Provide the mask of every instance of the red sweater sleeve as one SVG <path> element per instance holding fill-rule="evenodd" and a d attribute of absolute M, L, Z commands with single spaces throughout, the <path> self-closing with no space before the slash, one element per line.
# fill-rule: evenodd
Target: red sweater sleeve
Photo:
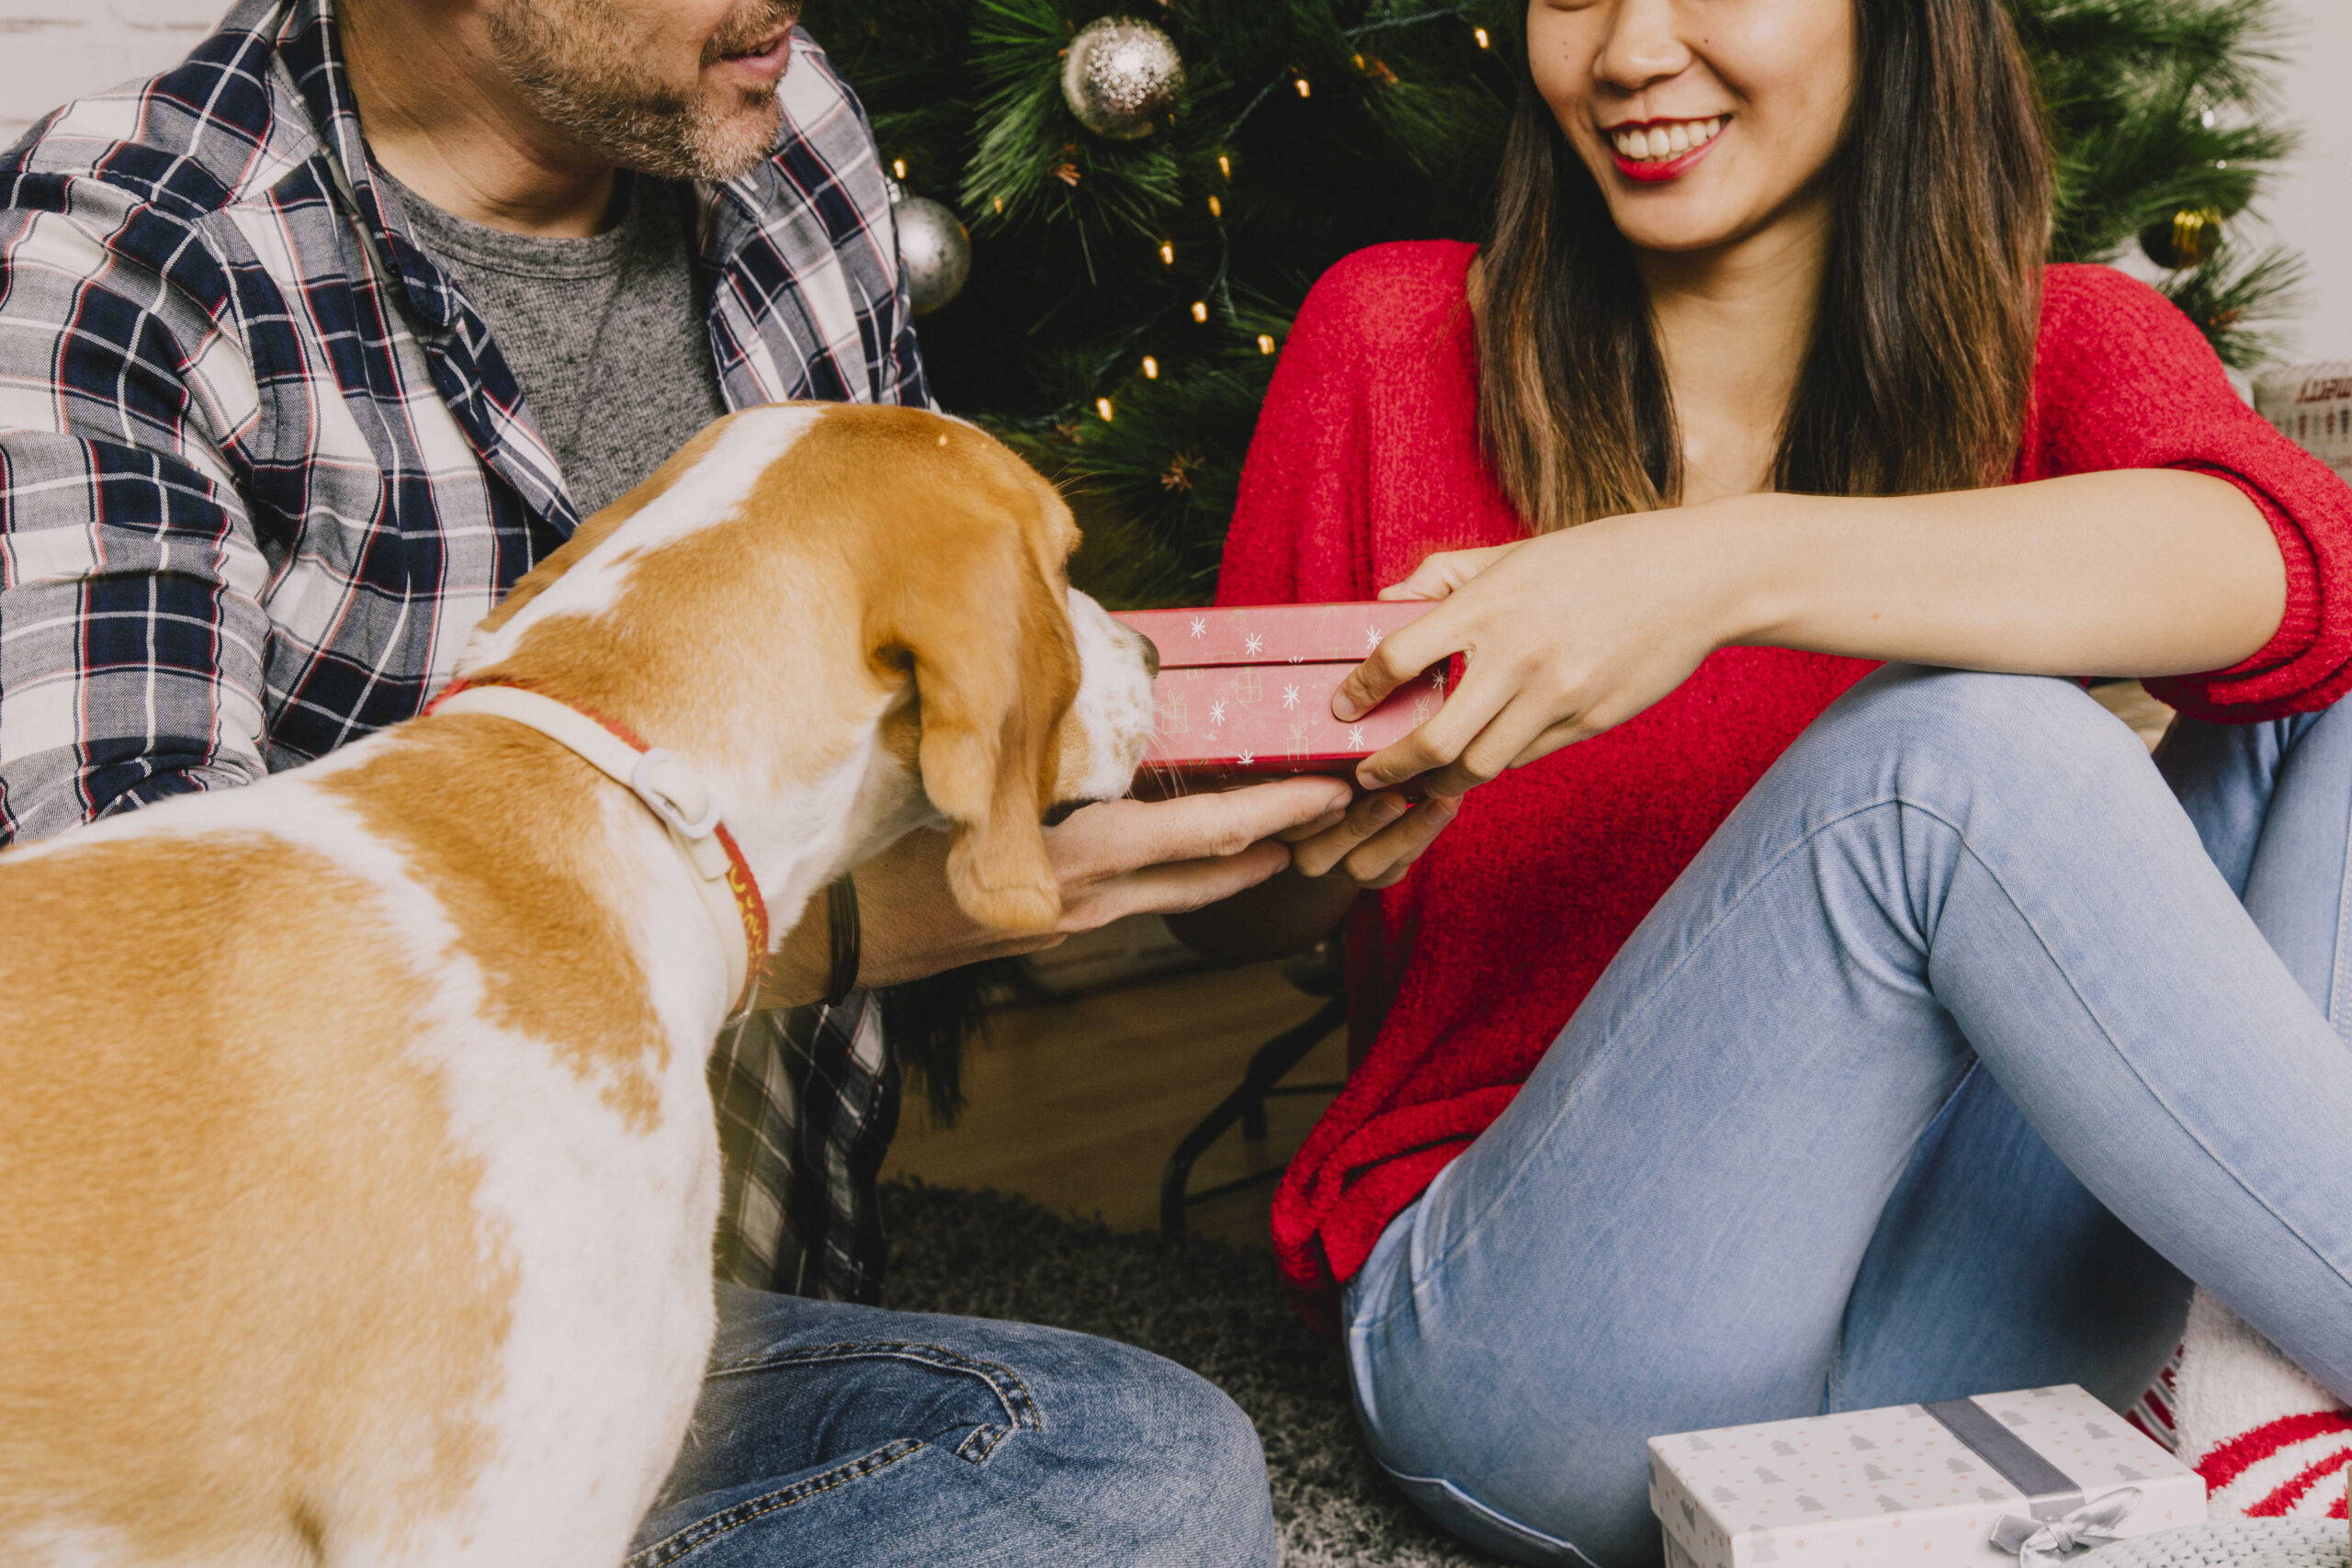
<path fill-rule="evenodd" d="M 2326 706 L 2352 687 L 2352 491 L 2321 463 L 2270 426 L 2238 397 L 2207 342 L 2184 314 L 2153 289 L 2109 268 L 2058 265 L 2049 269 L 2033 393 L 2016 476 L 2020 480 L 2129 468 L 2176 468 L 2210 474 L 2237 485 L 2261 512 L 2278 538 L 2287 572 L 2287 603 L 2280 627 L 2267 645 L 2231 670 L 2148 681 L 2158 698 L 2195 716 L 2228 722 L 2252 722 Z"/>

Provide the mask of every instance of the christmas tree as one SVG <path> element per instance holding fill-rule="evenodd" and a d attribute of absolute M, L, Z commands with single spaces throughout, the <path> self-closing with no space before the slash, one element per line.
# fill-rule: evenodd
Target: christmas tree
<path fill-rule="evenodd" d="M 978 418 L 1065 486 L 1089 536 L 1073 577 L 1114 606 L 1200 602 L 1208 596 L 1255 414 L 1289 321 L 1314 278 L 1350 251 L 1395 239 L 1482 239 L 1518 72 L 1524 6 L 1516 0 L 815 0 L 808 22 L 864 100 L 902 191 L 901 240 L 930 298 L 919 329 L 936 392 L 950 411 Z M 2041 83 L 2059 157 L 2052 259 L 2105 261 L 2139 245 L 2166 274 L 2161 285 L 2237 367 L 2256 363 L 2295 269 L 2277 252 L 2239 258 L 2223 238 L 2290 144 L 2261 114 L 2270 0 L 2010 0 Z"/>

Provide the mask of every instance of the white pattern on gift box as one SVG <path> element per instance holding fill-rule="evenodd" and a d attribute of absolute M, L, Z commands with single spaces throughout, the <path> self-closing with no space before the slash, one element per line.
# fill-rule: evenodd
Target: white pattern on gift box
<path fill-rule="evenodd" d="M 2001 1517 L 2030 1512 L 2024 1495 L 1920 1405 L 1911 1405 L 1660 1438 L 1650 1442 L 1652 1506 L 1672 1543 L 1668 1553 L 1694 1568 L 1741 1568 L 1768 1562 L 1796 1568 L 1877 1568 L 1887 1562 L 1993 1565 L 2017 1560 L 1990 1544 L 1989 1535 Z M 2094 1498 L 2131 1485 L 2143 1495 L 2119 1529 L 2127 1538 L 2202 1520 L 2205 1489 L 2197 1475 L 2077 1387 L 2068 1386 L 1981 1397 L 1975 1402 Z"/>

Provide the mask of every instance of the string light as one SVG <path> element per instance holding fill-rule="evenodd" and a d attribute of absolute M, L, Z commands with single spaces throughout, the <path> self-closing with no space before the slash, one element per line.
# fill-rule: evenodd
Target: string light
<path fill-rule="evenodd" d="M 1232 175 L 1230 156 L 1224 154 L 1220 154 L 1217 161 L 1221 173 L 1229 184 Z"/>
<path fill-rule="evenodd" d="M 1207 199 L 1208 209 L 1213 218 L 1222 219 L 1222 207 L 1220 198 L 1212 194 Z"/>
<path fill-rule="evenodd" d="M 1311 94 L 1309 83 L 1303 76 L 1295 79 L 1295 84 L 1298 96 L 1304 99 L 1309 97 Z"/>
<path fill-rule="evenodd" d="M 1482 27 L 1477 27 L 1473 29 L 1477 47 L 1487 49 L 1490 47 L 1490 39 L 1487 29 Z"/>
<path fill-rule="evenodd" d="M 1261 333 L 1256 339 L 1261 355 L 1270 355 L 1275 353 L 1276 349 L 1275 340 L 1270 335 Z"/>
<path fill-rule="evenodd" d="M 1163 242 L 1159 247 L 1159 255 L 1164 264 L 1172 265 L 1174 259 L 1172 243 Z"/>
<path fill-rule="evenodd" d="M 1191 314 L 1196 323 L 1204 323 L 1208 321 L 1209 310 L 1205 301 L 1194 301 L 1191 308 Z"/>
<path fill-rule="evenodd" d="M 1002 197 L 999 197 L 992 199 L 995 213 L 1001 215 L 1004 210 L 1004 203 Z"/>
<path fill-rule="evenodd" d="M 1154 356 L 1146 355 L 1141 361 L 1144 375 L 1148 379 L 1158 379 L 1159 375 L 1159 365 Z"/>
<path fill-rule="evenodd" d="M 1096 411 L 1101 418 L 1106 422 L 1112 421 L 1115 415 L 1112 399 L 1104 397 L 1097 400 L 1095 405 Z"/>
<path fill-rule="evenodd" d="M 893 159 L 892 168 L 895 177 L 902 181 L 906 179 L 908 172 L 907 165 L 904 159 Z"/>

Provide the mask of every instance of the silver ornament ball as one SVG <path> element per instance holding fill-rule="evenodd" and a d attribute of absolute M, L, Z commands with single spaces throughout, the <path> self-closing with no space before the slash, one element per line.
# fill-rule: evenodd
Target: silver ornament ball
<path fill-rule="evenodd" d="M 1148 22 L 1125 17 L 1104 17 L 1090 23 L 1075 35 L 1067 51 L 1062 78 L 1063 93 L 1073 113 L 1090 131 L 1113 140 L 1136 140 L 1151 134 L 1157 122 L 1172 110 L 1185 85 L 1183 63 L 1175 43 L 1164 31 Z"/>
<path fill-rule="evenodd" d="M 894 203 L 900 264 L 909 280 L 914 314 L 929 314 L 952 301 L 964 288 L 970 272 L 973 253 L 967 231 L 951 209 L 929 198 L 906 197 Z"/>

